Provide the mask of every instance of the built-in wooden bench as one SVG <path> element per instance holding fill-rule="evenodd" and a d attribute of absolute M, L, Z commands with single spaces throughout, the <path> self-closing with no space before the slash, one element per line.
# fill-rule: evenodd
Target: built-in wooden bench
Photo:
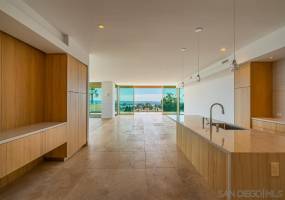
<path fill-rule="evenodd" d="M 252 128 L 257 130 L 264 131 L 272 133 L 283 134 L 285 134 L 285 121 L 284 119 L 276 118 L 252 118 Z"/>
<path fill-rule="evenodd" d="M 62 159 L 67 156 L 66 140 L 66 123 L 60 122 L 43 122 L 45 123 L 40 123 L 9 130 L 4 132 L 0 134 L 0 179 L 6 176 L 37 159 L 43 156 L 51 157 L 55 155 L 52 151 L 56 149 L 60 148 L 61 154 Z"/>

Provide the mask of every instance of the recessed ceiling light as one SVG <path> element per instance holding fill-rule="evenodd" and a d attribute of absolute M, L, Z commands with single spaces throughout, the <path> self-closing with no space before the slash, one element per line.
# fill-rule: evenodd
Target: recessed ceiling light
<path fill-rule="evenodd" d="M 203 27 L 197 27 L 195 30 L 196 33 L 201 32 L 203 31 Z"/>
<path fill-rule="evenodd" d="M 268 58 L 272 60 L 273 58 L 273 56 L 271 56 Z"/>
<path fill-rule="evenodd" d="M 224 52 L 228 49 L 224 48 L 221 48 L 220 51 L 222 52 Z"/>
<path fill-rule="evenodd" d="M 102 24 L 99 24 L 98 27 L 100 29 L 104 29 L 106 27 Z"/>
<path fill-rule="evenodd" d="M 187 48 L 181 48 L 182 53 L 183 52 L 187 51 Z"/>

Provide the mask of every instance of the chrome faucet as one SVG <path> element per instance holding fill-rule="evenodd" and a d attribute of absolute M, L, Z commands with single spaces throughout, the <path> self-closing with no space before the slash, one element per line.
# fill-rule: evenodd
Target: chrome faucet
<path fill-rule="evenodd" d="M 221 108 L 222 114 L 224 114 L 224 108 L 222 104 L 218 103 L 215 103 L 211 105 L 210 110 L 210 136 L 212 139 L 212 127 L 213 123 L 212 116 L 212 111 L 214 106 L 220 106 Z"/>

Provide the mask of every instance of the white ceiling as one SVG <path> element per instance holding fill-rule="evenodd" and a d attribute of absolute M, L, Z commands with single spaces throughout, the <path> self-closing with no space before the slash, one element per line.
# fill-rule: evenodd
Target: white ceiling
<path fill-rule="evenodd" d="M 197 54 L 196 47 L 197 35 L 193 30 L 200 25 L 206 30 L 201 34 L 201 67 L 205 67 L 229 55 L 232 50 L 232 0 L 226 0 L 99 0 L 24 0 L 35 10 L 59 30 L 68 34 L 85 48 L 89 52 L 95 54 L 95 69 L 91 76 L 91 80 L 101 81 L 110 80 L 123 84 L 166 84 L 177 83 L 182 77 L 182 54 L 180 50 L 183 46 L 189 49 L 185 54 L 185 74 L 195 73 L 196 69 Z M 236 0 L 237 8 L 237 44 L 239 48 L 285 25 L 285 0 Z M 97 24 L 105 24 L 105 30 L 98 30 Z M 225 46 L 228 50 L 225 54 L 218 50 Z"/>

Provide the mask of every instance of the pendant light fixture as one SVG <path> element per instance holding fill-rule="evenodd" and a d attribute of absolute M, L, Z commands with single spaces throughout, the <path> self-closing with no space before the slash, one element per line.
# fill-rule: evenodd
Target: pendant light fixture
<path fill-rule="evenodd" d="M 181 48 L 182 56 L 182 62 L 181 77 L 181 83 L 180 87 L 184 88 L 184 76 L 185 62 L 185 54 L 187 50 L 187 48 L 183 47 L 185 48 Z"/>
<path fill-rule="evenodd" d="M 236 59 L 236 4 L 235 0 L 233 0 L 233 18 L 232 16 L 233 22 L 233 59 L 230 67 L 231 71 L 234 71 L 238 69 L 238 65 Z"/>
<path fill-rule="evenodd" d="M 197 37 L 197 70 L 196 81 L 200 82 L 201 79 L 200 74 L 200 33 L 204 30 L 203 27 L 198 27 L 195 29 L 195 33 L 196 32 L 198 36 Z"/>

